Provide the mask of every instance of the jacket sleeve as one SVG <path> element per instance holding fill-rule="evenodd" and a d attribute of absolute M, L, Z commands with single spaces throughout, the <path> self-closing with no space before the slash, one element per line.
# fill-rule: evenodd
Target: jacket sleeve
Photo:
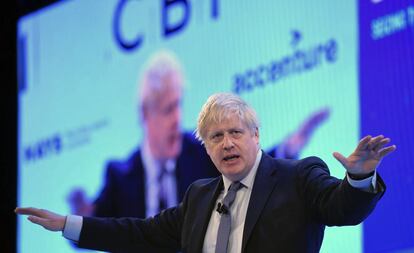
<path fill-rule="evenodd" d="M 304 199 L 309 212 L 317 221 L 329 226 L 355 225 L 360 223 L 372 212 L 380 198 L 383 196 L 385 189 L 384 181 L 378 176 L 377 187 L 378 191 L 374 192 L 368 192 L 352 187 L 346 179 L 340 180 L 334 177 L 330 176 L 329 170 L 326 164 L 320 159 L 316 157 L 311 157 L 302 160 L 297 167 L 298 185 L 299 191 Z"/>
<path fill-rule="evenodd" d="M 131 251 L 146 250 L 155 248 L 162 249 L 166 249 L 178 251 L 181 247 L 181 233 L 187 202 L 187 193 L 183 202 L 176 207 L 167 209 L 155 216 L 146 219 L 130 218 L 106 218 L 84 217 L 83 224 L 78 245 L 83 248 L 107 251 Z"/>

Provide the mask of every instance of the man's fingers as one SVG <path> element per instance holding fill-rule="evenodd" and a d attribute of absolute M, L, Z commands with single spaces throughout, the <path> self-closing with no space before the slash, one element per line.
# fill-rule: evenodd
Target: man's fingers
<path fill-rule="evenodd" d="M 51 231 L 62 231 L 65 223 L 66 217 L 49 211 L 44 209 L 40 209 L 31 207 L 27 208 L 21 208 L 19 207 L 15 209 L 15 213 L 17 214 L 24 215 L 28 215 L 28 220 L 45 228 Z"/>
<path fill-rule="evenodd" d="M 357 149 L 361 150 L 365 150 L 372 137 L 373 136 L 368 135 L 361 139 L 357 147 Z"/>
<path fill-rule="evenodd" d="M 338 152 L 334 152 L 333 155 L 346 169 L 347 162 L 347 159 L 341 154 Z"/>
<path fill-rule="evenodd" d="M 33 208 L 34 207 L 24 208 L 19 208 L 19 207 L 15 209 L 15 212 L 18 214 L 27 215 L 31 215 L 40 216 L 41 212 L 41 209 Z"/>
<path fill-rule="evenodd" d="M 49 219 L 59 215 L 44 209 L 40 209 L 31 207 L 27 208 L 19 208 L 19 207 L 15 209 L 15 213 L 22 215 L 36 216 L 36 217 Z"/>
<path fill-rule="evenodd" d="M 391 145 L 393 146 L 386 147 L 380 150 L 379 149 L 379 154 L 380 158 L 382 158 L 389 154 L 390 153 L 396 150 L 396 145 Z"/>
<path fill-rule="evenodd" d="M 62 231 L 63 229 L 64 223 L 61 221 L 57 219 L 55 220 L 46 218 L 42 218 L 37 216 L 28 216 L 28 220 L 34 223 L 43 227 L 48 230 L 53 231 Z"/>
<path fill-rule="evenodd" d="M 384 139 L 384 136 L 382 135 L 378 135 L 380 136 L 377 136 L 371 139 L 368 144 L 368 148 L 370 149 L 374 149 L 379 142 L 383 139 Z"/>
<path fill-rule="evenodd" d="M 391 141 L 390 138 L 384 138 L 382 139 L 373 146 L 373 150 L 376 152 L 378 152 L 383 146 L 387 144 Z"/>
<path fill-rule="evenodd" d="M 28 220 L 34 223 L 45 227 L 45 226 L 47 223 L 47 219 L 41 218 L 37 216 L 34 216 L 30 215 L 29 217 L 28 215 Z"/>

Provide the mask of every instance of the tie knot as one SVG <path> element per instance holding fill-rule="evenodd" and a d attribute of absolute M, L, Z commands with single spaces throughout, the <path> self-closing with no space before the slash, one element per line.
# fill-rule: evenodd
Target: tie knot
<path fill-rule="evenodd" d="M 161 163 L 159 168 L 158 179 L 158 180 L 162 180 L 164 177 L 165 176 L 169 174 L 170 172 L 167 167 L 166 163 Z"/>
<path fill-rule="evenodd" d="M 243 184 L 238 181 L 237 182 L 233 182 L 230 186 L 228 191 L 232 191 L 237 192 L 241 187 L 242 189 Z"/>
<path fill-rule="evenodd" d="M 233 182 L 230 186 L 228 191 L 222 202 L 222 203 L 226 208 L 230 208 L 230 207 L 234 201 L 238 190 L 243 186 L 243 184 L 239 182 Z"/>

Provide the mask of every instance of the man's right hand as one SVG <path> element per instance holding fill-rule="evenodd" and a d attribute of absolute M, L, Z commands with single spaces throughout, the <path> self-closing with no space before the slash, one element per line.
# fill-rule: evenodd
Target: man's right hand
<path fill-rule="evenodd" d="M 28 215 L 28 220 L 29 220 L 34 223 L 42 226 L 46 229 L 52 231 L 63 231 L 65 224 L 66 220 L 66 216 L 64 216 L 51 212 L 47 210 L 34 208 L 33 207 L 27 208 L 22 208 L 18 207 L 15 209 L 15 213 L 21 215 Z"/>

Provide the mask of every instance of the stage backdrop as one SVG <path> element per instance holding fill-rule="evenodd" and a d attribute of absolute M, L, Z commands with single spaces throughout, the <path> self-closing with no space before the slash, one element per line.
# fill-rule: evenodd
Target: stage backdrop
<path fill-rule="evenodd" d="M 18 23 L 19 100 L 18 131 L 18 205 L 43 207 L 61 213 L 69 213 L 68 194 L 75 187 L 82 187 L 93 200 L 103 185 L 104 168 L 108 159 L 124 159 L 142 140 L 142 130 L 139 124 L 137 86 L 141 71 L 148 57 L 157 51 L 166 49 L 174 52 L 183 66 L 185 77 L 185 90 L 183 102 L 183 129 L 194 130 L 198 112 L 208 96 L 215 92 L 224 91 L 237 93 L 256 108 L 261 122 L 261 145 L 265 149 L 281 141 L 292 132 L 311 114 L 323 108 L 329 108 L 330 116 L 316 132 L 300 157 L 315 155 L 325 159 L 335 177 L 345 177 L 344 169 L 332 156 L 333 151 L 350 154 L 362 135 L 383 133 L 394 138 L 399 150 L 381 166 L 380 170 L 389 186 L 384 199 L 365 224 L 351 227 L 331 227 L 326 229 L 322 252 L 393 252 L 414 247 L 413 192 L 413 162 L 409 154 L 413 155 L 413 133 L 414 5 L 411 1 L 359 1 L 308 1 L 232 1 L 208 0 L 200 1 L 180 0 L 101 1 L 64 1 L 24 17 Z M 79 251 L 59 235 L 47 232 L 18 217 L 18 252 L 70 252 Z"/>

